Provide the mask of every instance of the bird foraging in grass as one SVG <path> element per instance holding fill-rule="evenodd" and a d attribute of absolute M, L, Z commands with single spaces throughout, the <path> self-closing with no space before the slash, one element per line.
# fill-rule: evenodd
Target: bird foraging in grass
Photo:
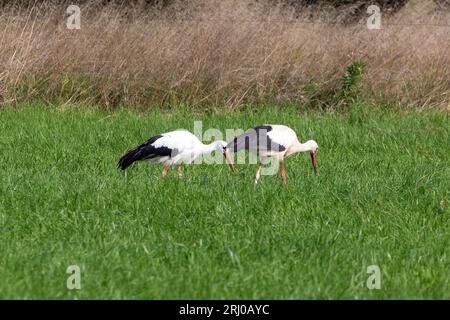
<path fill-rule="evenodd" d="M 310 152 L 314 176 L 316 174 L 316 157 L 318 148 L 318 144 L 313 140 L 306 141 L 304 144 L 300 143 L 295 132 L 289 127 L 282 125 L 261 125 L 251 129 L 237 137 L 226 146 L 231 152 L 237 152 L 244 149 L 254 153 L 259 157 L 259 162 L 254 183 L 258 183 L 263 165 L 270 158 L 274 158 L 281 163 L 281 167 L 280 172 L 283 183 L 287 186 L 284 162 L 284 158 L 299 152 Z"/>
<path fill-rule="evenodd" d="M 203 144 L 197 137 L 187 130 L 176 130 L 158 135 L 151 138 L 144 143 L 133 149 L 128 151 L 118 162 L 118 168 L 124 170 L 136 161 L 147 161 L 151 163 L 165 163 L 162 173 L 162 178 L 166 175 L 170 166 L 177 166 L 179 176 L 182 176 L 182 163 L 189 164 L 202 155 L 210 154 L 214 151 L 218 151 L 222 152 L 231 171 L 235 173 L 235 169 L 228 151 L 226 142 L 219 140 L 207 145 Z"/>

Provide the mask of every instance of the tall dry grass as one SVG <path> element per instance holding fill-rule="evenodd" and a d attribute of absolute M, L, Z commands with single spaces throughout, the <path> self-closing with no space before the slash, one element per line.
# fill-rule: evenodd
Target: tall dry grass
<path fill-rule="evenodd" d="M 247 103 L 270 102 L 287 102 L 322 108 L 339 106 L 341 81 L 345 69 L 353 60 L 363 60 L 367 66 L 361 82 L 363 96 L 374 103 L 385 102 L 408 107 L 447 106 L 450 98 L 450 15 L 442 13 L 417 20 L 408 21 L 406 16 L 384 17 L 382 30 L 368 30 L 363 19 L 360 24 L 348 26 L 329 19 L 294 17 L 287 10 L 247 1 L 222 0 L 218 1 L 190 1 L 188 7 L 175 5 L 163 11 L 112 6 L 100 7 L 93 2 L 82 7 L 81 30 L 70 30 L 66 28 L 65 6 L 43 3 L 26 10 L 12 6 L 4 8 L 0 15 L 0 100 L 3 105 L 43 99 L 49 103 L 73 103 L 100 104 L 110 109 L 121 104 L 145 108 L 157 105 L 176 105 L 181 103 L 201 108 L 207 106 L 233 108 Z M 426 25 L 412 25 L 418 22 Z"/>

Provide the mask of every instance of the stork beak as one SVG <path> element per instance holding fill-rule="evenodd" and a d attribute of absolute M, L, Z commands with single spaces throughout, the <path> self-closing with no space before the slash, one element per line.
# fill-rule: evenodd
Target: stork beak
<path fill-rule="evenodd" d="M 316 152 L 312 152 L 314 153 L 311 153 L 311 157 L 313 170 L 314 175 L 316 175 L 317 174 L 316 169 Z"/>
<path fill-rule="evenodd" d="M 233 173 L 236 173 L 236 169 L 235 168 L 231 157 L 228 151 L 229 150 L 224 149 L 223 154 L 230 169 Z"/>

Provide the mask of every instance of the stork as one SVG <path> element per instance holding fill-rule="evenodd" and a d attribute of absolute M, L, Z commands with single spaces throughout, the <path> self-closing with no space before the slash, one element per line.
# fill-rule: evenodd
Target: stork
<path fill-rule="evenodd" d="M 202 155 L 210 154 L 214 151 L 218 151 L 222 152 L 232 172 L 236 172 L 228 151 L 226 142 L 219 140 L 207 145 L 203 144 L 194 134 L 186 130 L 177 130 L 168 132 L 152 137 L 144 143 L 129 151 L 118 161 L 118 168 L 124 170 L 136 161 L 147 161 L 151 163 L 165 163 L 162 173 L 162 177 L 165 177 L 170 166 L 177 166 L 179 176 L 183 176 L 182 167 L 182 163 L 189 164 Z"/>
<path fill-rule="evenodd" d="M 228 150 L 235 152 L 245 149 L 256 154 L 259 158 L 259 162 L 254 183 L 257 184 L 260 177 L 262 167 L 271 156 L 281 163 L 281 179 L 286 187 L 287 183 L 285 171 L 284 158 L 299 152 L 310 152 L 311 156 L 313 172 L 316 176 L 316 156 L 318 148 L 318 144 L 313 140 L 306 141 L 305 143 L 300 143 L 295 132 L 289 127 L 282 125 L 261 125 L 251 129 L 237 137 L 227 145 Z"/>

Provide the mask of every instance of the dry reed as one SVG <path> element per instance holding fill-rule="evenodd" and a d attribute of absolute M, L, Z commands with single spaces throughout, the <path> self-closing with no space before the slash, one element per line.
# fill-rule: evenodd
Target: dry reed
<path fill-rule="evenodd" d="M 257 4 L 252 1 L 191 1 L 187 8 L 175 5 L 163 11 L 111 6 L 99 7 L 92 3 L 81 6 L 81 30 L 67 30 L 65 6 L 51 4 L 39 4 L 25 11 L 13 6 L 4 8 L 0 15 L 0 104 L 13 104 L 38 100 L 56 104 L 67 103 L 99 104 L 107 109 L 122 105 L 144 108 L 183 104 L 201 108 L 207 107 L 232 108 L 250 103 L 288 102 L 318 108 L 335 107 L 339 105 L 341 80 L 346 67 L 354 60 L 363 60 L 367 66 L 361 82 L 363 97 L 370 101 L 408 107 L 442 106 L 447 107 L 450 97 L 450 15 L 443 13 L 418 20 L 409 21 L 399 13 L 396 17 L 382 18 L 382 30 L 367 30 L 364 17 L 359 24 L 347 25 L 317 18 L 294 17 L 284 9 Z"/>

